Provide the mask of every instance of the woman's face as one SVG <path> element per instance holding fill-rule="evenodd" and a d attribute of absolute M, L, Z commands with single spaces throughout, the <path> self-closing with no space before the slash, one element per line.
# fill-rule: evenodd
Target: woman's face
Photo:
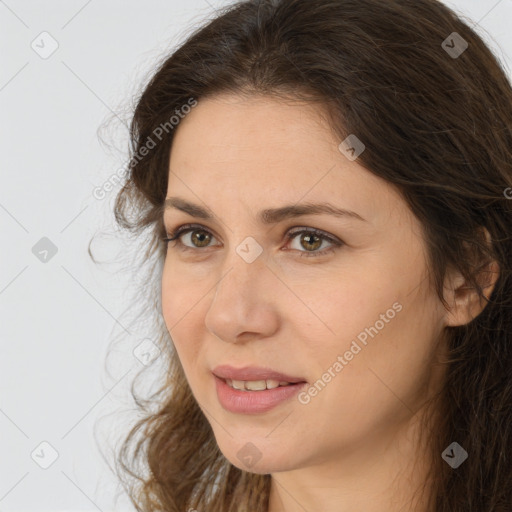
<path fill-rule="evenodd" d="M 396 190 L 352 160 L 339 147 L 340 143 L 313 105 L 284 103 L 268 97 L 224 95 L 200 101 L 178 126 L 172 148 L 167 196 L 191 203 L 212 216 L 206 219 L 197 209 L 188 213 L 170 205 L 163 216 L 168 234 L 190 222 L 197 226 L 169 245 L 162 278 L 163 314 L 193 394 L 211 425 L 218 444 L 225 456 L 237 467 L 257 473 L 268 473 L 327 463 L 390 439 L 412 416 L 435 387 L 440 375 L 433 365 L 439 349 L 437 342 L 445 324 L 445 311 L 429 284 L 425 246 L 420 225 Z M 234 391 L 213 374 L 221 364 L 236 368 L 262 367 L 306 382 L 273 390 Z M 291 209 L 261 217 L 261 211 L 324 203 L 353 213 L 335 215 L 329 212 L 295 215 Z M 253 373 L 248 380 L 262 380 L 267 374 Z M 317 229 L 321 235 L 305 232 Z"/>

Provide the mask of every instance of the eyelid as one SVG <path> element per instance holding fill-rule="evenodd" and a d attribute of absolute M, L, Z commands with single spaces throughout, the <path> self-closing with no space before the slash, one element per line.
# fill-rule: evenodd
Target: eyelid
<path fill-rule="evenodd" d="M 316 228 L 301 226 L 289 228 L 285 235 L 288 240 L 292 240 L 299 234 L 304 233 L 316 235 L 323 240 L 326 240 L 331 243 L 331 246 L 320 251 L 298 251 L 301 256 L 321 256 L 326 254 L 345 244 L 345 243 L 333 235 Z M 167 243 L 177 240 L 178 244 L 182 245 L 181 249 L 184 250 L 201 251 L 216 246 L 194 247 L 190 247 L 185 245 L 179 240 L 182 235 L 195 230 L 204 231 L 216 237 L 212 230 L 202 225 L 190 223 L 179 226 L 170 234 L 168 234 L 168 238 L 164 237 L 163 241 Z"/>

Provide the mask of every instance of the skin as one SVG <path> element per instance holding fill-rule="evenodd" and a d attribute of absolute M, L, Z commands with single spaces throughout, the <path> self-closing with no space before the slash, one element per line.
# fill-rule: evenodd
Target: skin
<path fill-rule="evenodd" d="M 209 422 L 221 451 L 233 465 L 250 472 L 273 475 L 269 512 L 346 512 L 356 510 L 375 512 L 426 509 L 422 500 L 415 502 L 414 491 L 424 483 L 429 459 L 418 440 L 425 401 L 439 388 L 445 370 L 436 362 L 445 352 L 444 327 L 466 323 L 482 309 L 456 272 L 448 273 L 444 289 L 451 308 L 445 310 L 430 284 L 422 227 L 398 192 L 390 185 L 344 155 L 338 148 L 341 141 L 329 127 L 317 105 L 285 102 L 268 97 L 225 94 L 201 100 L 178 126 L 171 153 L 167 196 L 180 197 L 212 211 L 215 220 L 198 219 L 176 209 L 168 209 L 163 218 L 169 235 L 182 224 L 197 223 L 213 235 L 205 249 L 194 245 L 193 232 L 180 237 L 189 252 L 170 242 L 162 276 L 163 315 L 193 393 Z M 402 308 L 381 328 L 324 388 L 305 405 L 294 398 L 263 414 L 234 414 L 223 409 L 218 400 L 211 370 L 219 364 L 266 366 L 314 384 L 365 329 L 373 325 L 397 302 Z M 325 202 L 357 212 L 367 222 L 325 214 L 296 217 L 271 226 L 261 224 L 256 216 L 261 209 L 306 202 Z M 308 242 L 300 233 L 290 241 L 284 236 L 292 227 L 317 228 L 345 243 L 332 252 L 316 257 L 300 256 L 332 247 L 329 241 Z M 235 250 L 248 235 L 254 238 L 264 251 L 253 263 L 247 263 Z M 249 469 L 236 455 L 249 441 L 256 446 L 262 457 Z"/>

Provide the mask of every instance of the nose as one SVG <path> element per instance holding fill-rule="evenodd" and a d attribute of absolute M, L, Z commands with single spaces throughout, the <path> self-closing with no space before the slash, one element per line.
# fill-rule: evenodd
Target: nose
<path fill-rule="evenodd" d="M 279 328 L 279 313 L 278 309 L 279 281 L 273 273 L 267 267 L 264 260 L 265 253 L 261 254 L 255 261 L 247 263 L 237 253 L 226 259 L 216 286 L 213 299 L 205 317 L 206 328 L 215 336 L 226 342 L 239 343 L 250 339 L 272 337 Z"/>

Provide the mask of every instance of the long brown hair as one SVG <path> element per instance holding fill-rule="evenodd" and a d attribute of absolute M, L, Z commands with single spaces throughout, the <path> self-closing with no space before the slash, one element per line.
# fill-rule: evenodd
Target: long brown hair
<path fill-rule="evenodd" d="M 443 303 L 443 279 L 449 266 L 458 269 L 482 297 L 480 270 L 492 259 L 501 267 L 498 281 L 482 313 L 465 326 L 448 328 L 449 354 L 445 383 L 439 401 L 443 413 L 429 435 L 435 480 L 430 499 L 436 512 L 510 512 L 512 508 L 512 200 L 512 121 L 512 88 L 499 61 L 463 19 L 437 0 L 246 0 L 226 7 L 162 61 L 137 101 L 131 125 L 130 163 L 125 183 L 116 198 L 115 215 L 119 225 L 133 233 L 151 232 L 144 262 L 160 272 L 165 253 L 162 209 L 167 190 L 169 158 L 174 132 L 194 101 L 222 92 L 263 94 L 279 98 L 306 99 L 327 107 L 332 128 L 341 141 L 353 133 L 367 145 L 357 163 L 399 188 L 410 208 L 424 226 L 433 285 Z M 142 511 L 184 512 L 192 508 L 202 512 L 267 511 L 271 476 L 242 471 L 227 461 L 217 446 L 210 425 L 194 399 L 163 321 L 158 324 L 158 343 L 167 368 L 158 391 L 145 401 L 133 395 L 144 416 L 129 432 L 118 454 L 119 473 L 136 508 Z M 456 440 L 470 455 L 462 465 L 453 470 L 440 456 L 443 450 Z M 158 301 L 149 294 L 148 282 L 140 289 L 158 306 Z M 491 245 L 481 235 L 484 227 L 491 236 Z M 148 403 L 159 405 L 150 412 Z"/>

